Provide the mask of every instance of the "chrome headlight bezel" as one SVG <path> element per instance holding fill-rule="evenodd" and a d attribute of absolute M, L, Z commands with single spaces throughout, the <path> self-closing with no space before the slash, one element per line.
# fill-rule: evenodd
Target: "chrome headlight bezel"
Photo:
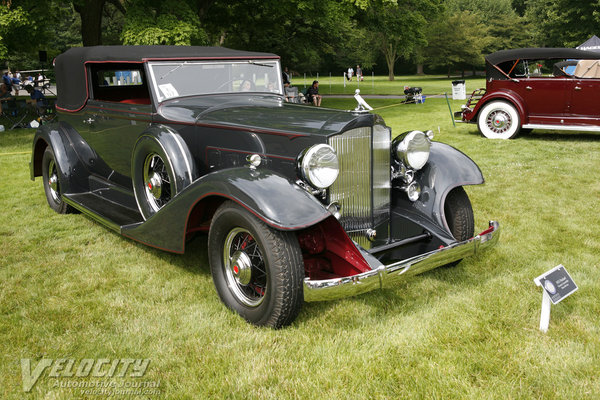
<path fill-rule="evenodd" d="M 330 146 L 326 144 L 318 144 L 310 147 L 303 152 L 299 158 L 298 167 L 301 178 L 311 186 L 317 189 L 325 189 L 331 186 L 335 181 L 339 174 L 339 161 L 335 150 Z"/>
<path fill-rule="evenodd" d="M 408 168 L 410 168 L 416 171 L 421 169 L 426 165 L 429 158 L 431 146 L 431 141 L 429 135 L 421 131 L 409 131 L 399 136 L 395 141 L 397 142 L 395 146 L 395 156 L 399 162 L 403 163 Z"/>

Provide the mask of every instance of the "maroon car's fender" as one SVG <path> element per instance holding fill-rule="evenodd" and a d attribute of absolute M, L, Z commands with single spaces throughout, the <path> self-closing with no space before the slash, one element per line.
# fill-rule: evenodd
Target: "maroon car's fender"
<path fill-rule="evenodd" d="M 522 98 L 519 94 L 511 90 L 497 90 L 492 92 L 487 92 L 478 102 L 471 112 L 465 112 L 463 115 L 465 121 L 476 123 L 479 112 L 485 105 L 492 101 L 499 100 L 507 101 L 508 102 L 515 106 L 520 117 L 522 125 L 528 121 L 528 111 Z"/>

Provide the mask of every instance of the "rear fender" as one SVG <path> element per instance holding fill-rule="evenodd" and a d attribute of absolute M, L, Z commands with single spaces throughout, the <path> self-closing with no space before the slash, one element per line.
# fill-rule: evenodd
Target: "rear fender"
<path fill-rule="evenodd" d="M 206 230 L 216 207 L 225 200 L 235 201 L 268 225 L 275 229 L 292 231 L 309 227 L 327 218 L 331 213 L 313 196 L 285 177 L 272 171 L 259 169 L 253 170 L 247 167 L 240 167 L 213 172 L 198 179 L 174 197 L 171 201 L 143 223 L 122 227 L 122 234 L 149 245 L 177 253 L 184 253 L 186 234 L 199 230 Z"/>
<path fill-rule="evenodd" d="M 80 158 L 86 156 L 85 149 L 91 151 L 87 145 L 83 140 L 77 141 L 73 141 L 72 135 L 76 135 L 80 138 L 69 125 L 59 122 L 59 123 L 41 126 L 34 135 L 30 165 L 30 177 L 33 181 L 35 177 L 42 176 L 42 160 L 43 154 L 47 146 L 51 148 L 54 154 L 55 161 L 60 172 L 61 191 L 64 193 L 71 193 L 81 191 L 86 186 L 87 178 L 86 167 Z"/>

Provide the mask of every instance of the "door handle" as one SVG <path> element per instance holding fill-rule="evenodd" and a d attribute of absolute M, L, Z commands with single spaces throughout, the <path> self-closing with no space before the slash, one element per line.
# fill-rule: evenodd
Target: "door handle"
<path fill-rule="evenodd" d="M 578 86 L 574 86 L 576 87 L 573 89 L 577 90 L 581 90 L 582 88 Z"/>
<path fill-rule="evenodd" d="M 96 121 L 94 120 L 96 119 L 94 119 L 90 117 L 91 118 L 86 119 L 88 120 L 83 120 L 83 123 L 88 124 L 92 125 L 91 124 Z"/>
<path fill-rule="evenodd" d="M 526 86 L 525 89 L 528 90 L 532 90 L 532 87 L 530 86 Z"/>

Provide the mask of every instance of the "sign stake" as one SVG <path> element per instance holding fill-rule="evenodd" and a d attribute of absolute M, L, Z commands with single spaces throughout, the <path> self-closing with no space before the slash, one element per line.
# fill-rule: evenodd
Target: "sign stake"
<path fill-rule="evenodd" d="M 545 333 L 548 331 L 550 317 L 551 305 L 558 303 L 578 289 L 577 286 L 562 264 L 557 266 L 534 279 L 535 284 L 543 288 L 543 295 L 539 330 Z"/>

